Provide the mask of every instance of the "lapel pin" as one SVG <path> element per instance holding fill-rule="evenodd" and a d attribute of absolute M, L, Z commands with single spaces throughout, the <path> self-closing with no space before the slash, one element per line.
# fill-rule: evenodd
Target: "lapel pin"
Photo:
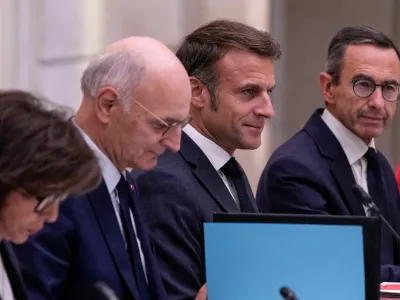
<path fill-rule="evenodd" d="M 130 185 L 131 190 L 135 190 L 135 188 L 133 184 Z"/>

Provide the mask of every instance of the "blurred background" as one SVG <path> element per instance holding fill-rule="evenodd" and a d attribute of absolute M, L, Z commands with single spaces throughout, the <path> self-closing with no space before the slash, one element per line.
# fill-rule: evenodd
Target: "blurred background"
<path fill-rule="evenodd" d="M 35 92 L 55 102 L 76 109 L 81 101 L 80 76 L 92 57 L 103 50 L 107 44 L 131 35 L 144 35 L 159 39 L 174 51 L 184 35 L 203 24 L 218 18 L 237 20 L 269 32 L 280 41 L 283 51 L 283 56 L 276 66 L 277 88 L 272 95 L 276 116 L 267 123 L 262 146 L 257 151 L 238 151 L 236 155 L 245 169 L 252 184 L 256 188 L 260 174 L 273 150 L 302 127 L 315 109 L 324 105 L 318 84 L 318 73 L 323 71 L 328 43 L 337 30 L 347 25 L 364 24 L 375 26 L 390 36 L 397 45 L 400 41 L 400 0 L 247 0 L 66 0 L 0 0 L 0 88 L 18 88 Z M 398 132 L 400 118 L 398 113 L 393 122 L 376 144 L 395 168 L 400 160 L 400 140 Z"/>

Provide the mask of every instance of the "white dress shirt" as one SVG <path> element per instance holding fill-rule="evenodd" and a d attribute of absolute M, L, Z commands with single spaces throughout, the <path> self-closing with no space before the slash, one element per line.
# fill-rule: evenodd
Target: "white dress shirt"
<path fill-rule="evenodd" d="M 111 161 L 97 146 L 91 139 L 82 129 L 77 126 L 82 134 L 86 142 L 95 154 L 99 162 L 102 174 L 104 180 L 111 198 L 117 220 L 118 221 L 122 236 L 126 244 L 122 223 L 120 215 L 118 193 L 116 188 L 121 177 L 121 174 L 115 166 Z M 130 210 L 131 219 L 132 223 L 139 249 L 142 263 L 146 279 L 147 281 L 147 273 L 144 255 L 142 250 L 141 243 L 138 237 L 135 222 L 131 211 Z M 126 178 L 125 171 L 122 175 Z"/>
<path fill-rule="evenodd" d="M 366 145 L 364 141 L 363 141 L 334 117 L 326 108 L 322 115 L 322 119 L 326 124 L 338 140 L 344 151 L 352 170 L 356 183 L 359 185 L 368 193 L 367 172 L 367 161 L 364 156 L 370 146 L 375 149 L 374 139 L 372 139 L 369 145 Z"/>
<path fill-rule="evenodd" d="M 4 265 L 1 255 L 0 256 L 0 299 L 5 300 L 14 300 L 14 297 L 11 285 L 6 271 Z M 1 239 L 0 241 L 1 243 Z"/>
<path fill-rule="evenodd" d="M 196 144 L 202 151 L 208 159 L 224 183 L 237 205 L 239 205 L 238 195 L 236 189 L 230 179 L 228 179 L 225 175 L 220 169 L 228 162 L 231 157 L 228 152 L 227 152 L 214 142 L 201 134 L 189 124 L 182 129 Z"/>

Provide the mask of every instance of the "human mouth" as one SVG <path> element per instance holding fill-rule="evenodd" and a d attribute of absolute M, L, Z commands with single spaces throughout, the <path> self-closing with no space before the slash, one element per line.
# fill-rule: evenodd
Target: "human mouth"
<path fill-rule="evenodd" d="M 252 132 L 257 133 L 261 133 L 263 130 L 264 126 L 257 125 L 245 124 L 244 125 L 245 127 Z"/>
<path fill-rule="evenodd" d="M 385 120 L 385 118 L 384 117 L 368 116 L 360 116 L 361 118 L 366 120 L 370 122 L 381 122 Z"/>
<path fill-rule="evenodd" d="M 155 156 L 153 157 L 157 157 L 156 158 L 160 156 L 165 152 L 163 151 L 161 152 L 155 152 L 151 153 Z"/>
<path fill-rule="evenodd" d="M 33 235 L 40 231 L 42 229 L 40 228 L 36 229 L 29 229 L 28 231 L 29 235 Z"/>

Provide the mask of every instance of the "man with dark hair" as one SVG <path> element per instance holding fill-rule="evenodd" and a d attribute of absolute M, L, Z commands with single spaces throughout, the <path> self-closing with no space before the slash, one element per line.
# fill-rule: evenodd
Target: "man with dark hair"
<path fill-rule="evenodd" d="M 163 280 L 169 299 L 193 299 L 199 289 L 205 282 L 203 235 L 203 223 L 212 220 L 213 212 L 257 212 L 255 200 L 245 174 L 233 156 L 236 149 L 257 149 L 260 145 L 265 119 L 273 117 L 274 112 L 270 99 L 270 94 L 275 86 L 274 63 L 281 55 L 279 44 L 267 33 L 238 22 L 218 20 L 201 27 L 186 36 L 176 54 L 189 73 L 192 93 L 191 97 L 190 114 L 193 118 L 189 125 L 185 127 L 179 152 L 168 151 L 159 159 L 159 163 L 154 170 L 137 174 L 141 205 L 151 229 L 151 237 L 160 266 Z"/>
<path fill-rule="evenodd" d="M 8 241 L 18 244 L 25 242 L 29 236 L 41 230 L 44 223 L 56 222 L 60 202 L 68 196 L 79 195 L 87 192 L 97 187 L 101 179 L 100 170 L 97 159 L 85 142 L 75 125 L 69 120 L 65 110 L 49 102 L 22 91 L 1 91 L 0 96 L 0 247 L 0 276 L 1 280 L 0 299 L 4 300 L 19 299 L 29 299 L 22 280 L 17 262 Z"/>
<path fill-rule="evenodd" d="M 126 172 L 126 168 L 151 169 L 156 165 L 158 156 L 168 149 L 173 152 L 179 151 L 181 130 L 189 120 L 190 83 L 187 73 L 178 59 L 167 47 L 158 41 L 144 37 L 130 37 L 110 45 L 105 52 L 94 59 L 84 72 L 81 81 L 83 99 L 75 118 L 75 122 L 86 141 L 98 157 L 103 177 L 101 185 L 95 190 L 61 206 L 59 221 L 47 226 L 27 243 L 19 247 L 16 251 L 33 300 L 68 299 L 78 300 L 99 299 L 94 293 L 97 287 L 107 285 L 113 290 L 119 299 L 152 300 L 166 300 L 165 293 L 149 241 L 147 230 L 136 205 L 138 200 L 137 186 Z"/>
<path fill-rule="evenodd" d="M 314 214 L 351 215 L 367 215 L 371 213 L 353 193 L 352 186 L 356 183 L 370 195 L 382 213 L 395 229 L 400 233 L 400 206 L 399 195 L 393 171 L 384 156 L 375 147 L 374 139 L 382 134 L 384 129 L 394 115 L 399 95 L 400 73 L 400 54 L 393 42 L 386 35 L 374 28 L 366 26 L 353 26 L 344 28 L 337 33 L 329 45 L 326 71 L 319 74 L 320 85 L 326 105 L 325 109 L 317 109 L 303 129 L 276 150 L 271 157 L 261 177 L 257 193 L 257 202 L 262 212 Z M 383 225 L 381 246 L 382 281 L 400 281 L 400 249 L 387 227 Z"/>

